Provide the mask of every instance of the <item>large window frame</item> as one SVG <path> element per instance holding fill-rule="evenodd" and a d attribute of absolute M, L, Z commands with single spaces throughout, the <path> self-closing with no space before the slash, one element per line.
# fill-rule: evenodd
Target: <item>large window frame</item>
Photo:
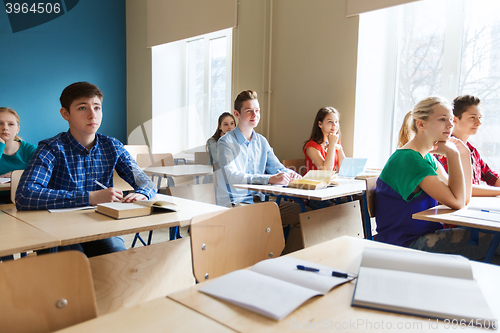
<path fill-rule="evenodd" d="M 500 116 L 496 112 L 500 107 L 500 98 L 484 92 L 472 83 L 464 84 L 461 79 L 470 59 L 470 48 L 465 47 L 470 40 L 467 19 L 473 16 L 472 9 L 480 4 L 464 0 L 425 0 L 419 2 L 381 10 L 360 15 L 360 22 L 356 100 L 356 114 L 354 148 L 354 155 L 369 157 L 369 164 L 374 167 L 381 167 L 396 148 L 398 134 L 404 115 L 419 100 L 430 95 L 441 95 L 452 101 L 457 95 L 474 94 L 481 98 L 484 116 L 483 124 L 478 134 L 470 137 L 470 142 L 477 146 L 483 158 L 493 167 L 500 168 L 500 156 L 495 152 L 500 151 L 500 145 L 492 141 L 493 126 L 500 126 Z M 440 24 L 445 22 L 445 27 L 439 32 L 443 35 L 441 64 L 436 67 L 439 72 L 440 80 L 437 87 L 430 89 L 424 85 L 418 86 L 419 82 L 411 82 L 413 88 L 422 88 L 420 92 L 413 92 L 411 101 L 402 103 L 399 90 L 408 83 L 402 81 L 402 71 L 409 69 L 401 66 L 400 62 L 403 57 L 400 53 L 403 46 L 402 37 L 401 16 L 403 11 L 408 11 L 412 14 L 418 12 L 418 8 L 432 5 L 433 10 L 426 9 L 417 19 L 423 21 L 436 13 L 431 23 Z M 493 78 L 491 68 L 483 79 L 500 88 L 500 79 Z M 492 66 L 490 58 L 479 61 L 478 68 Z M 482 75 L 481 70 L 476 70 L 476 79 Z M 499 38 L 491 38 L 500 45 L 500 33 Z M 439 11 L 438 6 L 445 7 L 446 11 Z M 492 29 L 500 26 L 493 21 Z M 482 40 L 482 44 L 488 44 L 487 40 Z M 489 47 L 489 52 L 493 53 L 493 47 Z M 410 45 L 415 51 L 416 45 Z"/>

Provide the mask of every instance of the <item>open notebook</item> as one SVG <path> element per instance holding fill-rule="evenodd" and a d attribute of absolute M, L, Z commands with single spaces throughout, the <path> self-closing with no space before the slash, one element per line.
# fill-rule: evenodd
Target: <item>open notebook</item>
<path fill-rule="evenodd" d="M 438 319 L 464 321 L 473 325 L 492 323 L 496 320 L 489 307 L 478 284 L 474 279 L 470 261 L 462 256 L 409 251 L 379 249 L 373 248 L 364 248 L 355 290 L 351 306 L 363 307 Z"/>

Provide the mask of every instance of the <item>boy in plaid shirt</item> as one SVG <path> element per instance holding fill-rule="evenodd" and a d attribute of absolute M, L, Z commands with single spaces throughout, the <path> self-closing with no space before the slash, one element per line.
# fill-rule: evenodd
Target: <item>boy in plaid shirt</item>
<path fill-rule="evenodd" d="M 20 180 L 16 194 L 16 206 L 18 210 L 52 209 L 85 206 L 108 202 L 129 202 L 154 198 L 157 191 L 155 186 L 117 139 L 96 133 L 100 126 L 102 118 L 102 93 L 97 86 L 87 82 L 76 82 L 65 88 L 60 97 L 61 107 L 60 112 L 63 118 L 68 121 L 69 130 L 46 140 L 41 141 Z M 88 257 L 125 250 L 124 242 L 122 237 L 111 238 L 73 245 L 69 248 L 83 251 Z M 136 190 L 124 197 L 121 191 L 113 187 L 113 172 L 115 171 Z M 98 183 L 104 184 L 107 188 L 103 189 Z"/>

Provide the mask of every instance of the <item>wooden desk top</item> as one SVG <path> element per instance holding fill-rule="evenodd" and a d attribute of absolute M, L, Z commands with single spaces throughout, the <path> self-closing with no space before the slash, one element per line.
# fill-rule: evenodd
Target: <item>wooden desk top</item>
<path fill-rule="evenodd" d="M 158 299 L 108 314 L 59 331 L 58 332 L 63 333 L 92 332 L 96 333 L 123 332 L 190 332 L 235 332 L 215 321 L 167 298 L 163 297 Z"/>
<path fill-rule="evenodd" d="M 179 212 L 175 212 L 160 214 L 118 220 L 95 212 L 94 209 L 65 212 L 50 213 L 46 210 L 30 211 L 18 211 L 14 208 L 7 209 L 3 209 L 4 212 L 30 225 L 47 233 L 60 240 L 62 245 L 68 245 L 116 236 L 144 231 L 152 230 L 181 225 L 188 225 L 193 216 L 224 210 L 228 208 L 190 200 L 158 194 L 157 199 L 175 203 L 179 207 Z"/>
<path fill-rule="evenodd" d="M 339 186 L 324 188 L 326 189 L 314 190 L 310 190 L 291 188 L 275 185 L 238 184 L 231 185 L 236 188 L 245 189 L 276 195 L 284 195 L 307 199 L 320 200 L 327 200 L 340 197 L 362 193 L 362 191 L 366 190 L 366 180 L 346 179 L 340 178 L 336 180 L 339 182 Z"/>
<path fill-rule="evenodd" d="M 0 184 L 0 191 L 10 191 L 11 185 L 10 181 L 9 183 L 4 183 Z"/>
<path fill-rule="evenodd" d="M 10 255 L 11 254 L 25 252 L 29 250 L 36 250 L 58 246 L 60 243 L 59 239 L 52 236 L 47 233 L 32 226 L 3 212 L 0 212 L 0 256 Z M 14 205 L 7 205 L 12 207 Z"/>
<path fill-rule="evenodd" d="M 159 175 L 163 175 L 164 177 L 191 176 L 197 176 L 211 174 L 213 171 L 213 167 L 210 165 L 188 164 L 187 165 L 183 164 L 179 164 L 179 165 L 159 167 L 149 167 L 144 169 L 145 172 Z"/>
<path fill-rule="evenodd" d="M 167 296 L 239 332 L 283 332 L 303 330 L 307 331 L 311 329 L 340 332 L 372 332 L 376 331 L 413 332 L 431 332 L 442 331 L 449 332 L 450 328 L 460 328 L 460 331 L 477 331 L 477 328 L 450 327 L 446 328 L 445 323 L 418 317 L 355 307 L 350 307 L 355 285 L 355 280 L 335 288 L 324 296 L 316 297 L 309 300 L 281 321 L 276 321 L 231 304 L 198 292 L 199 288 L 208 282 L 203 282 L 192 287 Z M 314 262 L 357 274 L 361 258 L 362 248 L 368 247 L 406 249 L 386 244 L 344 236 L 339 238 L 289 254 L 290 256 Z M 500 289 L 497 282 L 500 271 L 500 267 L 476 262 L 471 262 L 475 279 L 477 280 L 492 311 L 496 318 L 500 318 Z"/>
<path fill-rule="evenodd" d="M 451 215 L 451 213 L 457 211 L 455 210 L 443 205 L 439 205 L 430 209 L 411 215 L 415 219 L 428 221 L 435 222 L 452 224 L 467 227 L 496 231 L 500 231 L 500 224 L 497 222 L 464 217 L 460 216 Z M 479 203 L 485 200 L 492 199 L 485 197 L 471 197 L 471 203 Z M 500 201 L 500 197 L 498 200 Z"/>

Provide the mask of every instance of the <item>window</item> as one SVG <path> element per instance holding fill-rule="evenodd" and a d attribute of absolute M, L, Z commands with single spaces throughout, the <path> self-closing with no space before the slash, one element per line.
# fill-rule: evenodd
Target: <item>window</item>
<path fill-rule="evenodd" d="M 500 2 L 493 0 L 426 0 L 360 15 L 360 33 L 358 55 L 358 76 L 355 136 L 364 136 L 365 140 L 355 139 L 355 153 L 359 155 L 364 153 L 372 155 L 377 166 L 383 166 L 384 162 L 396 148 L 398 133 L 404 116 L 420 100 L 428 96 L 440 95 L 452 100 L 458 95 L 472 94 L 482 98 L 483 123 L 477 135 L 470 137 L 471 143 L 477 147 L 483 158 L 494 168 L 500 169 L 500 146 L 493 134 L 500 129 L 500 82 L 499 78 L 500 56 Z M 373 118 L 378 118 L 374 123 L 380 125 L 374 130 L 382 132 L 386 139 L 377 146 L 362 147 L 366 140 L 368 124 L 373 122 Z M 374 56 L 375 51 L 384 53 L 385 57 Z M 364 96 L 372 96 L 369 102 L 364 101 Z M 377 160 L 376 154 L 384 157 Z"/>
<path fill-rule="evenodd" d="M 223 112 L 231 110 L 230 100 L 231 72 L 232 28 L 220 31 L 154 47 L 152 51 L 153 73 L 153 125 L 152 142 L 153 152 L 177 152 L 205 145 L 208 138 L 215 132 L 219 115 Z"/>

